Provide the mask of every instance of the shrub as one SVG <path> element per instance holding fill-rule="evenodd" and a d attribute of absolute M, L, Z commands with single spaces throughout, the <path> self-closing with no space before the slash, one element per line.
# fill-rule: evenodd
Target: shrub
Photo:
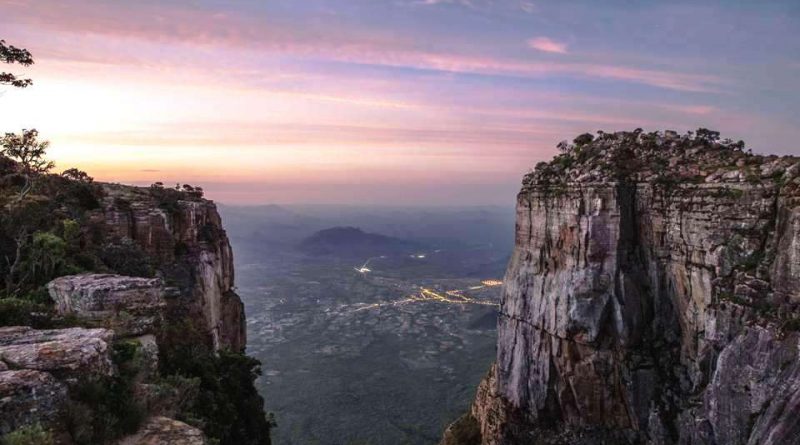
<path fill-rule="evenodd" d="M 51 432 L 45 429 L 38 423 L 23 427 L 5 435 L 0 441 L 0 444 L 5 445 L 53 445 L 54 441 Z"/>
<path fill-rule="evenodd" d="M 173 216 L 179 213 L 181 209 L 180 205 L 180 201 L 184 198 L 184 194 L 176 188 L 166 188 L 162 183 L 158 182 L 150 186 L 149 191 L 152 197 L 157 201 L 157 205 L 162 209 L 166 211 L 169 215 Z"/>
<path fill-rule="evenodd" d="M 118 370 L 118 374 L 113 376 L 96 376 L 80 380 L 70 391 L 70 400 L 65 415 L 65 424 L 74 442 L 82 444 L 95 445 L 107 444 L 123 436 L 135 433 L 145 418 L 145 410 L 134 398 L 134 384 L 141 368 L 140 359 L 140 349 L 137 342 L 121 342 L 114 345 L 112 353 L 112 359 Z"/>
<path fill-rule="evenodd" d="M 35 232 L 32 239 L 29 257 L 27 261 L 28 269 L 32 281 L 37 284 L 44 284 L 56 276 L 63 269 L 66 264 L 66 252 L 67 244 L 62 238 L 50 232 Z"/>
<path fill-rule="evenodd" d="M 40 327 L 48 323 L 53 314 L 49 307 L 26 299 L 9 297 L 0 299 L 0 326 L 31 326 Z"/>
<path fill-rule="evenodd" d="M 196 400 L 178 417 L 203 429 L 209 439 L 218 441 L 222 445 L 268 445 L 271 424 L 263 413 L 263 400 L 255 389 L 254 382 L 261 372 L 259 361 L 240 353 L 223 351 L 216 355 L 208 345 L 207 335 L 189 320 L 171 323 L 159 343 L 161 347 L 160 366 L 162 376 L 179 376 L 200 381 Z"/>
<path fill-rule="evenodd" d="M 93 182 L 93 178 L 83 171 L 76 168 L 71 168 L 62 172 L 61 176 L 69 180 L 80 182 L 90 183 Z"/>
<path fill-rule="evenodd" d="M 103 263 L 110 269 L 119 274 L 124 275 L 140 277 L 150 277 L 154 276 L 154 270 L 150 259 L 146 253 L 132 240 L 126 238 L 118 242 L 105 245 L 100 251 L 98 256 Z"/>

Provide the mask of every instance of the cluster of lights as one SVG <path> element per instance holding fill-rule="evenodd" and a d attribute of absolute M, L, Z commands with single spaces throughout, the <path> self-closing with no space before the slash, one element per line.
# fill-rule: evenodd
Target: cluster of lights
<path fill-rule="evenodd" d="M 488 301 L 485 301 L 469 297 L 463 294 L 464 290 L 451 290 L 447 291 L 443 294 L 432 289 L 422 287 L 418 293 L 409 296 L 403 299 L 391 302 L 369 304 L 355 309 L 354 312 L 392 306 L 399 306 L 413 303 L 428 302 L 435 302 L 449 304 L 456 304 L 463 305 L 472 304 L 499 307 L 499 304 Z M 480 286 L 477 288 L 482 288 L 486 286 Z"/>
<path fill-rule="evenodd" d="M 499 304 L 470 297 L 464 294 L 465 290 L 459 289 L 443 291 L 443 293 L 429 288 L 421 287 L 419 292 L 402 299 L 391 302 L 377 303 L 360 306 L 354 312 L 373 309 L 390 306 L 398 306 L 412 303 L 423 302 L 436 302 L 448 304 L 461 304 L 459 305 L 473 304 L 491 306 L 499 306 Z M 499 280 L 488 279 L 481 281 L 481 285 L 469 287 L 467 290 L 473 291 L 491 287 L 499 286 L 504 283 Z M 354 267 L 355 271 L 363 275 L 373 271 L 367 267 L 370 261 L 375 258 L 370 258 L 360 267 Z M 419 259 L 427 258 L 425 254 L 412 254 L 410 258 Z M 384 255 L 378 258 L 385 258 Z"/>

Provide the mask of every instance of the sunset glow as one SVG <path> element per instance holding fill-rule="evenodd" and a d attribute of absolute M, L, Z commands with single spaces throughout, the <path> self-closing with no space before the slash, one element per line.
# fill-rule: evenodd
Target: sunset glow
<path fill-rule="evenodd" d="M 31 50 L 37 63 L 29 68 L 13 67 L 13 71 L 35 79 L 32 88 L 3 91 L 0 100 L 2 132 L 36 127 L 52 144 L 51 154 L 60 169 L 77 166 L 101 180 L 145 184 L 183 182 L 203 185 L 211 198 L 230 203 L 259 203 L 508 204 L 523 174 L 537 162 L 554 155 L 556 142 L 586 131 L 642 128 L 687 130 L 703 126 L 719 130 L 727 137 L 746 140 L 754 150 L 797 154 L 799 94 L 792 84 L 800 75 L 800 18 L 797 5 L 773 3 L 756 8 L 724 2 L 648 3 L 633 8 L 623 2 L 611 2 L 602 10 L 544 1 L 293 0 L 220 2 L 0 0 L 0 39 Z"/>

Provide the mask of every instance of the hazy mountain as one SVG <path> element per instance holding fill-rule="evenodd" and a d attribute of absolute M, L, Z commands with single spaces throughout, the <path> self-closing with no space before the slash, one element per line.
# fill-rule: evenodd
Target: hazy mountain
<path fill-rule="evenodd" d="M 423 248 L 422 244 L 415 242 L 374 233 L 369 233 L 355 227 L 334 227 L 317 232 L 300 243 L 299 248 L 302 252 L 312 255 L 359 256 L 411 254 Z"/>

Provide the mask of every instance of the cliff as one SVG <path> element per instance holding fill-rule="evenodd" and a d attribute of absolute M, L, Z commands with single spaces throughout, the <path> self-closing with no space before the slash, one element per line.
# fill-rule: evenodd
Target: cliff
<path fill-rule="evenodd" d="M 10 285 L 0 299 L 0 434 L 41 435 L 43 443 L 52 440 L 59 444 L 172 443 L 269 444 L 269 424 L 253 382 L 260 372 L 259 363 L 243 354 L 246 344 L 244 307 L 234 290 L 233 253 L 215 205 L 194 188 L 168 189 L 160 185 L 142 188 L 45 175 L 36 179 L 35 194 L 21 202 L 0 185 L 0 199 L 9 213 L 0 222 L 0 250 L 14 252 L 15 241 L 18 267 L 3 271 Z"/>
<path fill-rule="evenodd" d="M 743 144 L 719 139 L 718 133 L 703 130 L 683 135 L 636 132 L 579 136 L 573 144 L 560 143 L 562 154 L 525 177 L 517 202 L 516 246 L 506 274 L 499 317 L 497 361 L 481 385 L 471 411 L 448 430 L 443 444 L 795 444 L 800 436 L 800 277 L 800 158 L 751 155 L 743 150 Z"/>
<path fill-rule="evenodd" d="M 173 190 L 153 190 L 126 186 L 105 184 L 101 208 L 90 216 L 96 230 L 106 242 L 122 244 L 131 240 L 136 244 L 170 285 L 176 288 L 175 298 L 170 299 L 172 309 L 203 320 L 215 349 L 243 350 L 246 344 L 245 322 L 243 305 L 233 289 L 234 275 L 232 250 L 214 202 L 202 199 L 190 199 L 185 195 L 168 195 Z"/>

